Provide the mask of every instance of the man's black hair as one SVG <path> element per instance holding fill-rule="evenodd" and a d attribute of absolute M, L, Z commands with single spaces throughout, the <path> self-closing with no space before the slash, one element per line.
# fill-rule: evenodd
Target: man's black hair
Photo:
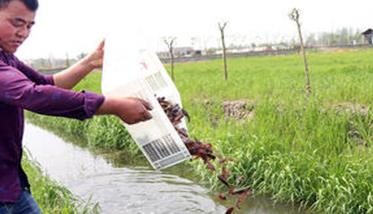
<path fill-rule="evenodd" d="M 32 11 L 36 11 L 37 10 L 39 5 L 38 0 L 0 0 L 0 9 L 2 9 L 6 7 L 11 1 L 21 1 L 28 9 Z"/>

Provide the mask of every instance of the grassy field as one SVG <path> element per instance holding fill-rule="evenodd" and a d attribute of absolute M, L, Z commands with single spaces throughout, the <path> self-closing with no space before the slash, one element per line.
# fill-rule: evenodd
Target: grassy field
<path fill-rule="evenodd" d="M 270 194 L 275 200 L 290 202 L 321 213 L 373 213 L 373 152 L 371 147 L 373 140 L 373 115 L 371 110 L 373 106 L 373 50 L 350 51 L 333 53 L 313 53 L 308 56 L 311 72 L 312 96 L 307 98 L 304 89 L 305 83 L 302 60 L 299 55 L 240 58 L 228 60 L 229 77 L 228 82 L 224 80 L 221 60 L 193 63 L 177 64 L 175 68 L 176 84 L 181 93 L 184 106 L 192 117 L 189 126 L 191 136 L 213 144 L 215 148 L 225 155 L 236 159 L 232 166 L 232 181 L 238 176 L 243 175 L 247 178 L 239 184 L 243 186 L 251 185 L 256 194 Z M 106 148 L 121 149 L 128 149 L 138 154 L 138 150 L 116 118 L 98 117 L 86 123 L 64 120 L 49 119 L 30 116 L 39 121 L 54 121 L 55 126 L 60 126 L 71 133 L 85 137 L 90 145 Z M 248 119 L 238 120 L 224 117 L 223 101 L 243 100 L 250 102 L 250 109 L 254 116 Z M 94 73 L 76 88 L 100 92 L 100 73 Z M 214 188 L 219 183 L 197 162 L 191 162 L 195 168 Z"/>

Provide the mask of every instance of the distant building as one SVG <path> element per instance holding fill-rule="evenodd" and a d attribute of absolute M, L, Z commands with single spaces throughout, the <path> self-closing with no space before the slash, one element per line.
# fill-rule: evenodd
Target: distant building
<path fill-rule="evenodd" d="M 366 30 L 367 31 L 362 32 L 362 34 L 364 37 L 366 43 L 370 45 L 372 45 L 373 43 L 373 30 L 370 28 Z"/>
<path fill-rule="evenodd" d="M 175 47 L 173 50 L 174 55 L 176 58 L 179 57 L 187 57 L 198 56 L 202 55 L 202 51 L 200 50 L 195 50 L 191 47 Z M 157 53 L 158 57 L 163 58 L 169 58 L 171 57 L 169 52 L 167 51 L 163 52 L 159 52 Z"/>
<path fill-rule="evenodd" d="M 179 57 L 192 56 L 193 52 L 194 54 L 194 49 L 191 47 L 175 47 L 174 50 L 174 55 L 177 57 Z"/>

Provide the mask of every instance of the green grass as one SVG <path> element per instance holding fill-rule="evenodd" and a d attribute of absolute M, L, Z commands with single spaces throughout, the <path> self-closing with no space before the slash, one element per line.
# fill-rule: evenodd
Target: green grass
<path fill-rule="evenodd" d="M 188 126 L 191 136 L 213 144 L 215 148 L 227 156 L 235 158 L 231 180 L 240 175 L 245 175 L 246 179 L 240 185 L 253 187 L 255 194 L 270 194 L 275 200 L 289 202 L 300 205 L 321 213 L 373 213 L 373 154 L 371 149 L 373 138 L 373 116 L 371 111 L 363 112 L 350 110 L 354 104 L 373 109 L 373 50 L 364 50 L 335 53 L 315 53 L 309 54 L 310 73 L 313 95 L 307 99 L 304 89 L 305 83 L 302 60 L 299 55 L 239 58 L 228 60 L 229 77 L 228 81 L 224 81 L 222 62 L 218 60 L 203 62 L 177 64 L 175 68 L 176 84 L 182 96 L 184 106 L 192 117 Z M 131 141 L 118 120 L 112 118 L 98 117 L 90 122 L 77 124 L 74 129 L 65 128 L 88 139 L 90 145 L 106 148 L 138 150 Z M 222 106 L 224 100 L 248 99 L 254 102 L 255 117 L 241 122 L 225 118 Z M 99 92 L 100 73 L 94 73 L 75 89 L 79 90 L 84 89 Z M 198 162 L 191 162 L 195 169 L 214 187 L 219 184 Z M 76 123 L 71 120 L 57 120 L 65 127 Z"/>

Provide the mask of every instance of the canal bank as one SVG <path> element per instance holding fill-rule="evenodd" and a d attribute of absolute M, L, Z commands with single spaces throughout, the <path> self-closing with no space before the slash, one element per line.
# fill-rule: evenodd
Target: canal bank
<path fill-rule="evenodd" d="M 200 185 L 193 179 L 193 175 L 181 167 L 175 166 L 171 170 L 159 171 L 154 171 L 144 160 L 132 161 L 130 157 L 119 158 L 105 154 L 99 154 L 77 144 L 70 143 L 50 132 L 29 123 L 26 126 L 25 138 L 25 145 L 35 160 L 40 163 L 41 168 L 52 178 L 68 188 L 74 194 L 92 203 L 97 203 L 101 209 L 101 213 L 224 213 L 229 203 L 224 204 L 217 198 L 215 193 Z M 271 200 L 260 198 L 250 198 L 237 213 L 267 213 L 271 214 L 290 213 L 299 213 L 296 208 L 284 205 L 274 204 Z"/>

